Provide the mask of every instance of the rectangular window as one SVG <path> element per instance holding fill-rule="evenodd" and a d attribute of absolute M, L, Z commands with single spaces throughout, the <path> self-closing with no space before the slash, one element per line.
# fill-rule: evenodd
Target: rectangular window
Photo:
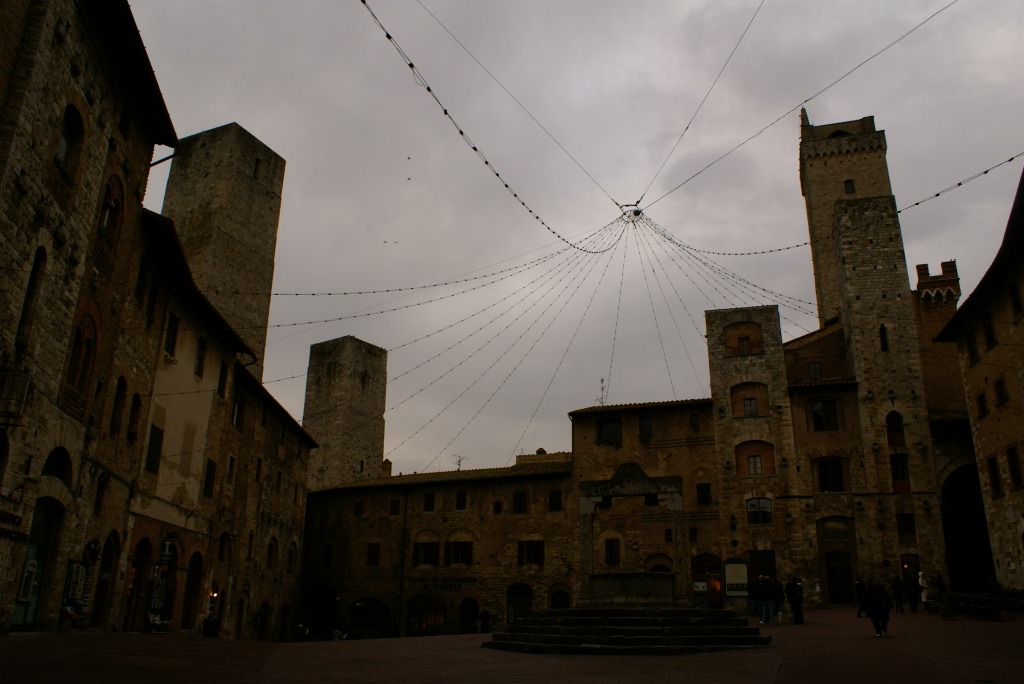
<path fill-rule="evenodd" d="M 747 460 L 747 475 L 759 475 L 763 474 L 763 460 L 761 455 L 748 455 Z"/>
<path fill-rule="evenodd" d="M 696 543 L 698 540 L 698 528 L 694 527 L 690 527 L 688 531 L 688 538 L 691 543 Z"/>
<path fill-rule="evenodd" d="M 227 477 L 227 481 L 230 485 L 234 483 L 235 467 L 235 457 L 230 455 L 229 459 Z"/>
<path fill-rule="evenodd" d="M 455 503 L 455 510 L 460 511 L 466 510 L 467 506 L 467 493 L 464 489 L 456 492 Z"/>
<path fill-rule="evenodd" d="M 658 506 L 659 502 L 657 493 L 649 493 L 644 495 L 644 505 L 649 507 Z"/>
<path fill-rule="evenodd" d="M 148 448 L 145 463 L 145 469 L 152 472 L 158 472 L 162 450 L 162 445 L 164 434 L 164 430 L 154 425 L 151 425 Z"/>
<path fill-rule="evenodd" d="M 527 492 L 523 491 L 519 491 L 513 493 L 513 512 L 519 513 L 523 513 L 527 511 Z"/>
<path fill-rule="evenodd" d="M 1003 491 L 997 456 L 992 456 L 987 459 L 988 472 L 992 498 L 1003 496 Z"/>
<path fill-rule="evenodd" d="M 664 541 L 667 543 L 671 543 L 673 540 L 673 532 L 672 528 L 666 528 L 664 531 Z M 695 527 L 691 529 L 696 529 Z"/>
<path fill-rule="evenodd" d="M 1005 404 L 1009 401 L 1009 397 L 1005 380 L 1006 379 L 1000 378 L 994 381 L 993 387 L 997 406 L 1001 406 Z"/>
<path fill-rule="evenodd" d="M 890 467 L 893 486 L 893 492 L 896 494 L 911 494 L 908 454 L 890 454 Z"/>
<path fill-rule="evenodd" d="M 817 381 L 822 379 L 821 364 L 816 362 L 811 362 L 813 363 L 808 364 L 808 380 Z"/>
<path fill-rule="evenodd" d="M 197 342 L 194 370 L 194 374 L 199 378 L 203 377 L 205 368 L 206 342 L 204 338 L 200 337 Z"/>
<path fill-rule="evenodd" d="M 696 413 L 690 413 L 690 427 L 694 430 L 698 430 L 700 426 L 700 414 Z"/>
<path fill-rule="evenodd" d="M 236 391 L 235 396 L 235 399 L 232 410 L 232 425 L 241 432 L 244 428 L 246 408 L 245 395 L 240 391 Z M 239 388 L 236 385 L 236 390 Z"/>
<path fill-rule="evenodd" d="M 745 398 L 743 401 L 743 405 L 744 417 L 754 417 L 758 416 L 758 406 L 756 398 Z"/>
<path fill-rule="evenodd" d="M 389 502 L 389 516 L 396 516 L 400 514 L 400 499 L 391 499 Z"/>
<path fill-rule="evenodd" d="M 980 359 L 980 355 L 978 350 L 977 343 L 973 330 L 968 330 L 965 335 L 965 346 L 968 359 L 970 365 L 974 365 L 978 363 Z"/>
<path fill-rule="evenodd" d="M 358 500 L 353 503 L 353 516 L 358 518 L 364 516 L 364 504 L 362 500 Z"/>
<path fill-rule="evenodd" d="M 990 349 L 997 345 L 998 341 L 996 336 L 995 329 L 991 314 L 987 313 L 983 315 L 981 323 L 983 334 L 987 350 Z"/>
<path fill-rule="evenodd" d="M 380 543 L 368 543 L 366 550 L 366 566 L 380 566 Z"/>
<path fill-rule="evenodd" d="M 333 564 L 333 544 L 326 544 L 323 548 L 323 569 L 331 569 Z"/>
<path fill-rule="evenodd" d="M 605 540 L 604 546 L 605 556 L 605 565 L 610 566 L 616 566 L 620 565 L 620 540 L 616 538 L 610 538 Z"/>
<path fill-rule="evenodd" d="M 518 548 L 517 560 L 519 567 L 527 564 L 540 565 L 544 565 L 544 542 L 541 540 L 531 540 L 529 541 L 518 541 Z"/>
<path fill-rule="evenodd" d="M 494 501 L 492 505 L 492 510 L 493 514 L 497 515 L 503 513 L 503 505 L 501 501 Z"/>
<path fill-rule="evenodd" d="M 1015 488 L 1021 487 L 1022 481 L 1022 475 L 1019 454 L 1016 446 L 1012 446 L 1007 449 L 1006 454 L 1008 469 L 1011 485 Z"/>
<path fill-rule="evenodd" d="M 814 431 L 835 431 L 839 429 L 839 424 L 836 401 L 828 399 L 810 401 L 811 419 L 811 423 Z"/>
<path fill-rule="evenodd" d="M 821 459 L 817 463 L 819 491 L 824 493 L 831 492 L 840 492 L 845 491 L 843 462 L 838 459 Z"/>
<path fill-rule="evenodd" d="M 214 493 L 216 469 L 216 463 L 211 459 L 207 459 L 204 479 L 203 484 L 203 496 L 207 498 L 212 498 Z"/>
<path fill-rule="evenodd" d="M 772 504 L 771 499 L 765 498 L 753 498 L 746 501 L 747 519 L 748 525 L 763 525 L 772 523 Z"/>
<path fill-rule="evenodd" d="M 1008 289 L 1009 299 L 1011 307 L 1011 311 L 1014 318 L 1020 317 L 1024 310 L 1024 306 L 1022 306 L 1022 301 L 1018 282 L 1014 281 L 1009 283 Z"/>
<path fill-rule="evenodd" d="M 563 507 L 562 500 L 562 490 L 549 490 L 548 505 L 548 511 L 553 512 L 557 512 L 562 511 Z"/>
<path fill-rule="evenodd" d="M 473 542 L 469 541 L 455 541 L 453 542 L 446 542 L 445 547 L 445 565 L 448 566 L 461 564 L 462 565 L 472 565 L 472 560 Z"/>
<path fill-rule="evenodd" d="M 712 491 L 710 483 L 697 483 L 696 487 L 697 505 L 707 505 L 712 503 Z"/>
<path fill-rule="evenodd" d="M 439 565 L 439 542 L 415 542 L 413 545 L 413 566 L 426 565 L 431 565 L 435 566 Z"/>
<path fill-rule="evenodd" d="M 173 357 L 175 353 L 180 321 L 178 317 L 173 313 L 169 313 L 167 323 L 164 345 L 164 351 L 169 355 Z"/>
<path fill-rule="evenodd" d="M 896 516 L 898 541 L 901 546 L 916 546 L 917 542 L 916 524 L 915 515 L 906 513 L 898 513 Z"/>
<path fill-rule="evenodd" d="M 984 393 L 980 393 L 976 398 L 977 412 L 978 418 L 983 418 L 989 414 L 989 412 L 986 395 Z"/>
<path fill-rule="evenodd" d="M 220 365 L 220 369 L 218 378 L 217 395 L 224 399 L 226 393 L 227 382 L 228 376 L 228 367 L 227 363 L 222 361 Z"/>
<path fill-rule="evenodd" d="M 747 355 L 751 354 L 752 345 L 751 344 L 751 338 L 748 336 L 743 336 L 738 338 L 737 343 L 737 353 L 740 355 Z"/>
<path fill-rule="evenodd" d="M 435 494 L 431 492 L 424 493 L 423 508 L 424 512 L 433 512 L 435 509 Z"/>
<path fill-rule="evenodd" d="M 255 468 L 254 480 L 257 482 L 261 481 L 262 475 L 262 458 L 257 457 L 256 461 Z"/>

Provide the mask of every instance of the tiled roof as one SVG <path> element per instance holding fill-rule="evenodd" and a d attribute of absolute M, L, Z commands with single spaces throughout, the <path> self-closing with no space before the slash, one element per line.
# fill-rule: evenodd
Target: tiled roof
<path fill-rule="evenodd" d="M 520 464 L 506 467 L 406 474 L 372 480 L 361 481 L 345 484 L 327 491 L 337 490 L 402 486 L 415 484 L 444 483 L 492 479 L 533 477 L 549 475 L 570 475 L 574 466 L 571 459 L 566 460 L 537 462 Z"/>
<path fill-rule="evenodd" d="M 570 411 L 569 416 L 585 413 L 596 413 L 610 411 L 615 411 L 629 409 L 656 408 L 668 408 L 678 406 L 691 406 L 701 404 L 711 404 L 712 398 L 700 398 L 696 399 L 674 400 L 655 402 L 629 403 L 625 404 L 596 406 Z"/>

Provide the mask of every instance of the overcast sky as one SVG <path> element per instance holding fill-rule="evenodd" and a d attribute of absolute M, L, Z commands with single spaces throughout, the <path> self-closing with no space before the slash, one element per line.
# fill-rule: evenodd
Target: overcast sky
<path fill-rule="evenodd" d="M 599 256 L 571 248 L 552 233 L 574 242 L 617 220 L 620 205 L 641 201 L 645 217 L 687 247 L 720 252 L 770 250 L 806 242 L 807 228 L 798 176 L 799 114 L 795 111 L 675 191 L 677 186 L 948 4 L 948 0 L 767 0 L 664 170 L 658 172 L 759 6 L 761 0 L 559 1 L 378 0 L 370 6 L 468 137 L 550 232 L 515 199 L 467 145 L 358 0 L 133 0 L 133 10 L 179 138 L 234 120 L 288 161 L 276 259 L 275 293 L 343 292 L 403 288 L 504 272 L 453 286 L 364 296 L 273 297 L 264 376 L 273 395 L 301 419 L 309 344 L 350 334 L 390 350 L 386 451 L 397 472 L 470 468 L 506 465 L 517 453 L 571 449 L 570 411 L 600 403 L 620 403 L 708 397 L 703 310 L 781 301 L 787 339 L 816 328 L 815 306 L 779 298 L 814 301 L 808 247 L 759 256 L 700 256 L 653 237 L 649 227 L 630 224 L 612 249 Z M 906 207 L 1024 150 L 1023 3 L 1018 0 L 961 0 L 805 106 L 815 125 L 872 116 L 887 136 L 889 169 L 898 207 Z M 965 294 L 973 289 L 997 250 L 1023 164 L 1018 158 L 974 182 L 900 214 L 909 266 L 956 260 Z M 154 171 L 145 205 L 159 211 L 167 164 Z M 292 325 L 398 308 L 395 312 L 308 325 Z"/>

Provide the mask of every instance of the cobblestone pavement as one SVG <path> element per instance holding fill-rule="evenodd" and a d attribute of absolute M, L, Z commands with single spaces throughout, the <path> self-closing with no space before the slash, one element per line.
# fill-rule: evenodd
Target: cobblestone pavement
<path fill-rule="evenodd" d="M 770 648 L 680 656 L 570 656 L 521 654 L 480 648 L 487 635 L 475 635 L 353 641 L 293 643 L 237 642 L 182 634 L 150 635 L 90 631 L 65 634 L 16 634 L 0 639 L 0 682 L 125 682 L 196 684 L 203 682 L 472 682 L 519 683 L 543 681 L 574 682 L 651 682 L 682 681 L 757 684 L 779 683 L 914 682 L 941 684 L 954 682 L 1012 684 L 1024 681 L 1024 619 L 996 622 L 962 617 L 950 621 L 932 613 L 894 614 L 887 637 L 877 638 L 867 618 L 856 618 L 853 607 L 807 611 L 807 624 L 762 627 L 774 637 Z"/>

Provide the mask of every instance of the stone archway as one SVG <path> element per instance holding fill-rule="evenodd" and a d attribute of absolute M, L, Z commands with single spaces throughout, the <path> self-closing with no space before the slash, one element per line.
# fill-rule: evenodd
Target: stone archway
<path fill-rule="evenodd" d="M 57 604 L 53 583 L 60 536 L 66 508 L 58 499 L 43 497 L 36 500 L 17 597 L 11 626 L 16 629 L 27 629 L 41 625 L 44 620 L 51 620 L 55 625 Z"/>
<path fill-rule="evenodd" d="M 970 464 L 956 469 L 946 478 L 941 487 L 941 517 L 946 549 L 945 565 L 949 573 L 949 588 L 954 591 L 987 590 L 995 580 L 995 573 L 977 466 Z"/>
<path fill-rule="evenodd" d="M 98 570 L 92 602 L 92 607 L 90 617 L 90 626 L 96 628 L 105 628 L 109 619 L 112 600 L 112 588 L 114 584 L 114 574 L 117 560 L 120 555 L 120 541 L 116 532 L 112 531 L 108 536 L 101 551 Z"/>
<path fill-rule="evenodd" d="M 202 599 L 203 559 L 202 555 L 198 552 L 194 552 L 191 556 L 187 565 L 185 586 L 182 610 L 181 628 L 190 630 L 196 628 Z"/>

